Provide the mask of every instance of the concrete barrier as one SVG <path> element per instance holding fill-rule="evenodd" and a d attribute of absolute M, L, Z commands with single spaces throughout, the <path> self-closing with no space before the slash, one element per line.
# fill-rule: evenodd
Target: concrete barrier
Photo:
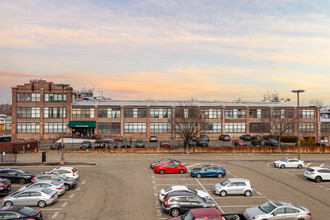
<path fill-rule="evenodd" d="M 109 148 L 111 149 L 105 148 L 107 149 L 64 149 L 65 152 L 78 153 L 100 153 L 123 154 L 167 154 L 184 153 L 186 152 L 184 148 Z M 277 146 L 269 146 L 253 147 L 250 146 L 246 147 L 189 147 L 189 153 L 240 153 L 238 154 L 245 153 L 254 153 L 265 154 L 278 153 L 278 149 Z M 302 146 L 300 150 L 301 154 L 326 154 L 330 153 L 330 147 L 328 146 L 317 147 L 313 146 Z M 299 152 L 297 146 L 282 146 L 280 153 L 289 154 L 295 154 Z M 60 150 L 51 150 L 48 152 L 60 152 Z"/>

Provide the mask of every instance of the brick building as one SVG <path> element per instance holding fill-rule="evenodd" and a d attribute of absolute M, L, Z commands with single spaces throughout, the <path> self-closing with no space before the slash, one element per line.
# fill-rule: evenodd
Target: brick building
<path fill-rule="evenodd" d="M 151 135 L 155 135 L 160 139 L 174 139 L 176 136 L 169 121 L 174 117 L 176 109 L 189 107 L 185 101 L 122 101 L 99 99 L 86 100 L 78 98 L 80 96 L 70 87 L 42 80 L 38 80 L 12 88 L 13 102 L 13 118 L 12 135 L 13 139 L 55 139 L 61 137 L 62 129 L 62 103 L 64 108 L 63 126 L 64 136 L 84 136 L 117 137 L 132 139 L 142 138 L 147 140 Z M 272 117 L 293 119 L 299 115 L 295 103 L 283 102 L 270 103 L 264 102 L 229 102 L 207 101 L 194 101 L 188 103 L 198 108 L 201 115 L 208 122 L 207 130 L 203 132 L 213 139 L 217 139 L 222 132 L 236 138 L 243 134 L 266 134 L 263 130 L 263 125 L 267 119 Z M 302 105 L 299 112 L 301 137 L 313 137 L 319 143 L 320 131 L 320 109 L 316 106 Z M 294 125 L 287 135 L 296 136 L 298 131 L 298 127 Z M 65 97 L 62 102 L 62 91 Z"/>

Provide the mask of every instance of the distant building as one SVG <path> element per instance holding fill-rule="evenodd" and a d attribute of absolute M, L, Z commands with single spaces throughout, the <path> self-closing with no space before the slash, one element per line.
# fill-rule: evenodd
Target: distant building
<path fill-rule="evenodd" d="M 330 106 L 325 106 L 320 109 L 320 113 L 321 131 L 321 143 L 328 144 L 329 144 L 330 132 Z"/>
<path fill-rule="evenodd" d="M 11 116 L 8 116 L 4 114 L 0 114 L 0 124 L 3 124 L 3 129 L 6 130 L 10 130 L 11 128 L 12 119 Z"/>
<path fill-rule="evenodd" d="M 37 80 L 12 88 L 12 139 L 55 139 L 61 137 L 62 132 L 67 136 L 84 136 L 117 137 L 132 139 L 149 139 L 151 135 L 155 135 L 160 139 L 177 139 L 170 122 L 178 108 L 187 107 L 187 115 L 189 106 L 185 106 L 186 101 L 158 101 L 154 100 L 138 101 L 112 100 L 103 98 L 103 94 L 86 91 L 75 92 L 71 87 L 42 80 Z M 191 100 L 191 104 L 199 109 L 201 116 L 205 118 L 208 125 L 205 132 L 211 139 L 218 139 L 219 135 L 224 133 L 229 134 L 233 138 L 238 138 L 243 134 L 261 134 L 266 135 L 263 130 L 263 119 L 268 116 L 273 117 L 293 118 L 299 115 L 301 136 L 306 138 L 312 137 L 319 142 L 320 132 L 320 112 L 317 106 L 302 104 L 298 113 L 296 104 L 287 100 L 283 102 L 238 102 L 204 101 Z M 296 136 L 299 128 L 295 127 L 285 135 Z M 62 113 L 62 104 L 65 109 Z"/>

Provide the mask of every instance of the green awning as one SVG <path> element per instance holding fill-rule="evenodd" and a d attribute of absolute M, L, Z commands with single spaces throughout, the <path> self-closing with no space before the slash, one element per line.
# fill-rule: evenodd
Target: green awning
<path fill-rule="evenodd" d="M 78 127 L 87 128 L 95 128 L 96 126 L 96 121 L 69 121 L 69 123 L 68 127 L 73 128 L 80 128 Z"/>

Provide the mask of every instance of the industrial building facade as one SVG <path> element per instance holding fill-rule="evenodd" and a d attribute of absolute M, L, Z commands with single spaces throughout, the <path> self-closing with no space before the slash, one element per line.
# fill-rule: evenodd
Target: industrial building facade
<path fill-rule="evenodd" d="M 90 136 L 131 139 L 149 139 L 151 135 L 155 135 L 160 139 L 173 139 L 177 137 L 171 125 L 171 120 L 175 115 L 175 111 L 180 107 L 189 118 L 189 107 L 193 106 L 197 108 L 201 116 L 207 122 L 207 129 L 201 132 L 206 134 L 212 139 L 217 139 L 220 134 L 228 134 L 235 139 L 244 134 L 259 134 L 266 135 L 264 125 L 269 117 L 293 119 L 299 115 L 301 137 L 313 137 L 319 143 L 321 135 L 320 110 L 317 106 L 301 106 L 298 113 L 296 106 L 292 103 L 240 102 L 194 101 L 189 102 L 181 101 L 118 101 L 102 99 L 83 100 L 69 85 L 56 84 L 42 80 L 36 80 L 25 84 L 12 88 L 12 138 L 29 140 L 58 139 L 64 132 L 64 136 Z M 294 125 L 285 135 L 296 136 L 298 131 L 298 126 Z"/>

